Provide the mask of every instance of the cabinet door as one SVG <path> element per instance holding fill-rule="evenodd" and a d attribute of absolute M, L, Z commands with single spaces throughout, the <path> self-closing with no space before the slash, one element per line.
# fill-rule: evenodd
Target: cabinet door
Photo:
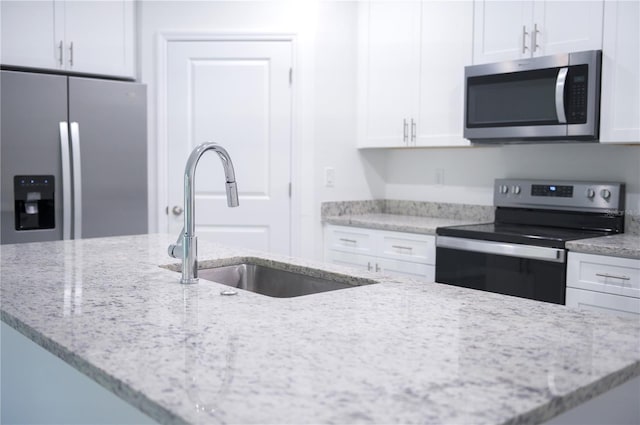
<path fill-rule="evenodd" d="M 64 33 L 61 22 L 63 7 L 61 3 L 50 0 L 42 1 L 1 1 L 1 61 L 3 65 L 12 65 L 29 67 L 57 69 L 62 66 L 62 61 L 60 45 L 64 37 Z"/>
<path fill-rule="evenodd" d="M 424 264 L 381 258 L 377 258 L 376 270 L 389 275 L 404 276 L 418 278 L 421 280 L 432 282 L 435 280 L 435 266 Z"/>
<path fill-rule="evenodd" d="M 530 47 L 531 39 L 533 8 L 533 1 L 508 1 L 476 0 L 474 4 L 474 49 L 473 58 L 474 64 L 487 63 L 531 57 Z"/>
<path fill-rule="evenodd" d="M 133 30 L 134 2 L 123 0 L 115 1 L 65 1 L 65 10 L 66 68 L 71 71 L 132 77 L 134 73 L 133 64 Z"/>
<path fill-rule="evenodd" d="M 605 143 L 640 143 L 640 49 L 637 44 L 640 39 L 640 1 L 606 1 L 604 12 L 603 57 L 602 72 L 602 96 L 600 142 Z"/>
<path fill-rule="evenodd" d="M 567 288 L 566 293 L 566 306 L 589 311 L 595 311 L 618 316 L 640 319 L 640 299 L 636 298 L 572 288 Z"/>
<path fill-rule="evenodd" d="M 327 250 L 325 256 L 325 260 L 333 264 L 353 267 L 370 271 L 374 271 L 376 269 L 377 259 L 374 257 L 346 252 L 342 252 L 333 250 Z"/>
<path fill-rule="evenodd" d="M 423 3 L 422 16 L 420 93 L 419 118 L 417 122 L 417 146 L 467 146 L 471 143 L 463 138 L 464 78 L 464 67 L 472 64 L 473 24 L 473 1 L 428 1 Z"/>
<path fill-rule="evenodd" d="M 406 146 L 410 141 L 411 118 L 417 119 L 418 99 L 420 20 L 421 3 L 417 1 L 372 1 L 360 4 L 359 77 L 358 89 L 359 105 L 359 138 L 358 147 L 383 147 Z"/>
<path fill-rule="evenodd" d="M 603 1 L 557 1 L 535 1 L 534 6 L 534 13 L 533 18 L 534 24 L 531 50 L 534 56 L 539 56 L 588 50 L 602 49 L 603 23 Z"/>

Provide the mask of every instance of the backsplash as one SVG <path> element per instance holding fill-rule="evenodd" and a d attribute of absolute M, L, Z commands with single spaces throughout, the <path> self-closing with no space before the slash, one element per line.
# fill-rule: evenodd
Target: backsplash
<path fill-rule="evenodd" d="M 465 220 L 483 222 L 483 221 L 490 222 L 494 221 L 494 206 L 488 206 L 448 203 L 396 200 L 372 200 L 370 201 L 358 201 L 324 202 L 321 205 L 321 219 L 331 216 L 356 215 L 367 214 L 389 214 L 441 218 L 448 218 L 456 220 Z"/>

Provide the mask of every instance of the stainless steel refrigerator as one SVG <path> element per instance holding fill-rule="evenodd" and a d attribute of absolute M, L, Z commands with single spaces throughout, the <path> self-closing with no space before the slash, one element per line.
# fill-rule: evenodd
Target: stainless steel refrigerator
<path fill-rule="evenodd" d="M 38 73 L 1 70 L 0 75 L 0 110 L 1 226 L 0 240 L 2 244 L 135 234 L 148 232 L 146 92 L 145 85 L 129 82 Z"/>

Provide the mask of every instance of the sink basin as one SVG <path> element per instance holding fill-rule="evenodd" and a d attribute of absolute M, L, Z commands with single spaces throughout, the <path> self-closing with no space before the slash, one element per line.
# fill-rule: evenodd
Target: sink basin
<path fill-rule="evenodd" d="M 198 270 L 198 278 L 216 282 L 236 288 L 246 290 L 268 296 L 282 298 L 289 298 L 323 292 L 356 287 L 363 284 L 376 283 L 372 280 L 362 279 L 355 279 L 348 276 L 343 276 L 338 280 L 309 275 L 292 271 L 282 270 L 263 265 L 247 263 Z M 313 269 L 305 269 L 311 272 L 319 272 Z M 348 283 L 340 280 L 352 280 Z"/>

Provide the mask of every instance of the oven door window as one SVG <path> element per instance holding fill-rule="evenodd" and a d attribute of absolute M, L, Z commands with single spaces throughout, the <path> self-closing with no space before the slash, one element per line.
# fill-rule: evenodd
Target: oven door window
<path fill-rule="evenodd" d="M 549 68 L 540 70 L 474 77 L 467 77 L 467 128 L 499 127 L 545 125 L 554 125 L 559 124 L 555 103 L 558 68 Z"/>
<path fill-rule="evenodd" d="M 464 287 L 559 304 L 565 304 L 566 270 L 566 263 L 527 259 L 438 247 L 436 262 L 436 282 Z"/>

